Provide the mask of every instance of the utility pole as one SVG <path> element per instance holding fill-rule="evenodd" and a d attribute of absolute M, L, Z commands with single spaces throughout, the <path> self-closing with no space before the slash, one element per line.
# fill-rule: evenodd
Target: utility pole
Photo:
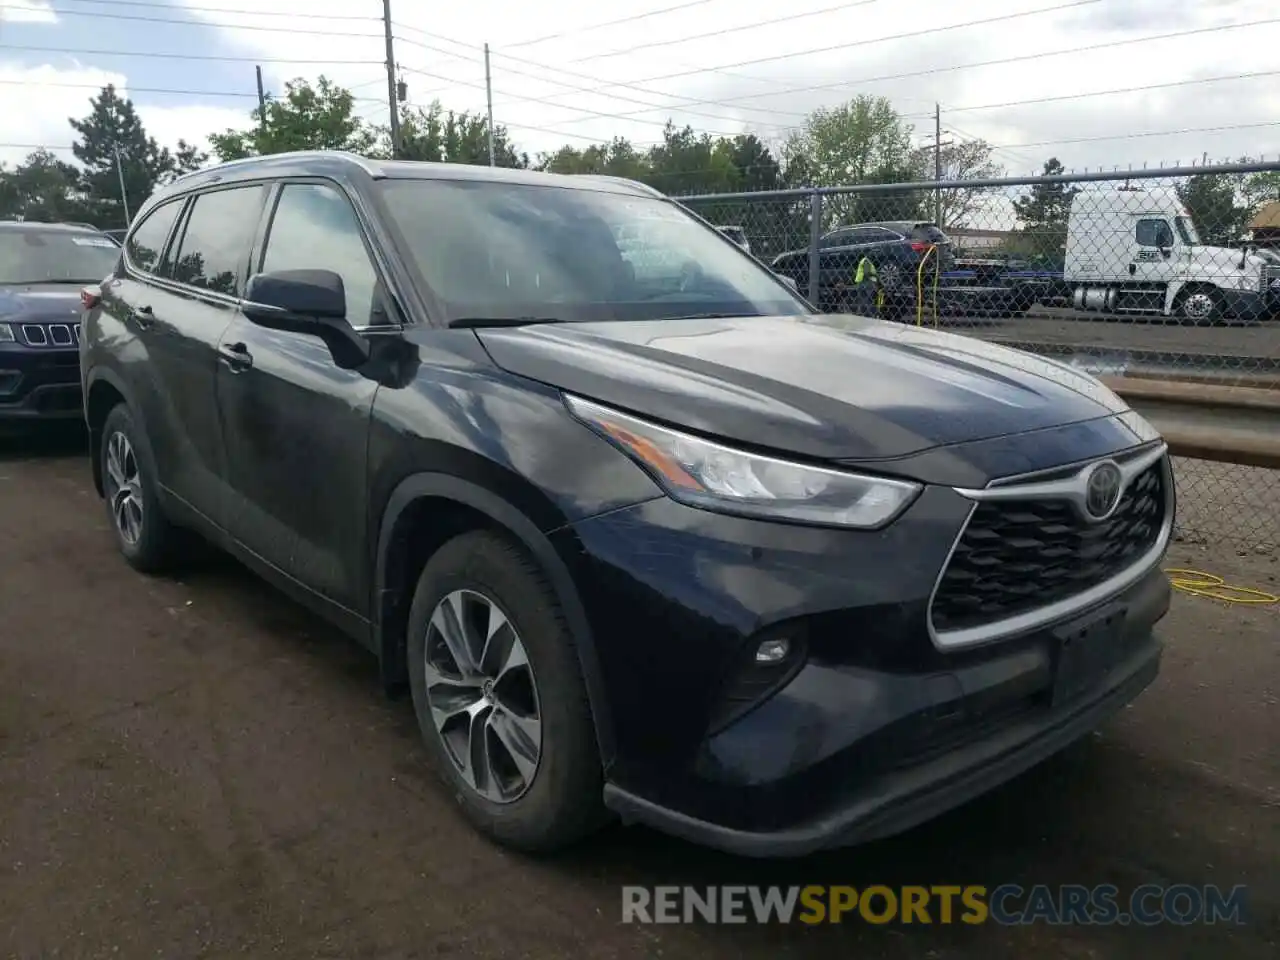
<path fill-rule="evenodd" d="M 264 138 L 267 131 L 266 101 L 261 66 L 255 66 L 258 99 L 260 111 L 260 125 L 262 134 Z"/>
<path fill-rule="evenodd" d="M 495 166 L 494 129 L 492 91 L 491 82 L 489 45 L 485 42 L 484 50 L 485 84 L 487 104 L 488 154 L 490 167 Z"/>
<path fill-rule="evenodd" d="M 129 226 L 131 218 L 128 201 L 124 174 L 118 144 L 113 144 L 113 151 L 116 163 L 117 170 L 121 193 L 121 198 L 125 219 L 125 228 Z"/>
<path fill-rule="evenodd" d="M 941 124 L 940 103 L 935 102 L 935 143 L 934 148 L 935 174 L 934 223 L 942 230 L 941 178 L 942 165 L 941 160 Z"/>
<path fill-rule="evenodd" d="M 398 92 L 396 78 L 396 67 L 394 51 L 390 0 L 383 0 L 383 17 L 386 59 L 388 102 L 390 113 L 390 127 L 392 158 L 397 160 L 401 154 L 400 125 L 398 111 Z"/>

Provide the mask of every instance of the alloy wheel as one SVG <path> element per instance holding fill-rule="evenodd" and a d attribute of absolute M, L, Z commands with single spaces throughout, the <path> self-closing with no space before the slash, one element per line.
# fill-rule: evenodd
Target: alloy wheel
<path fill-rule="evenodd" d="M 105 490 L 117 530 L 125 542 L 131 546 L 136 545 L 142 534 L 144 514 L 143 488 L 137 456 L 128 438 L 124 433 L 117 431 L 108 437 L 105 469 Z"/>
<path fill-rule="evenodd" d="M 1209 293 L 1197 292 L 1187 296 L 1183 305 L 1184 314 L 1188 320 L 1201 321 L 1209 319 L 1214 315 L 1215 305 L 1214 299 Z"/>
<path fill-rule="evenodd" d="M 538 690 L 526 649 L 512 622 L 493 600 L 473 590 L 456 590 L 443 598 L 430 616 L 424 647 L 425 691 L 431 715 L 446 751 L 465 783 L 486 800 L 503 805 L 521 798 L 533 782 L 541 760 L 542 728 Z"/>

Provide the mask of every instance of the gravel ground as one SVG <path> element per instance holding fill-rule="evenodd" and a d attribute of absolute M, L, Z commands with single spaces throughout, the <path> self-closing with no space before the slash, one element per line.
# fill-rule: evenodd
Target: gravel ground
<path fill-rule="evenodd" d="M 1024 958 L 1275 957 L 1280 936 L 1280 752 L 1277 741 L 1279 606 L 1241 606 L 1179 595 L 1165 624 L 1168 648 L 1160 680 L 1097 735 L 1004 788 L 905 836 L 861 848 L 790 862 L 753 862 L 712 854 L 637 828 L 614 828 L 569 856 L 537 863 L 496 849 L 466 830 L 425 766 L 410 706 L 381 698 L 370 658 L 228 561 L 214 559 L 181 582 L 136 576 L 114 554 L 85 463 L 74 446 L 0 452 L 0 548 L 7 560 L 0 586 L 0 957 L 337 958 L 699 958 Z M 1251 921 L 1245 927 L 872 927 L 858 921 L 828 928 L 620 925 L 620 885 L 742 883 L 1116 883 L 1248 884 Z M 1218 573 L 1233 583 L 1277 591 L 1275 556 L 1179 543 L 1169 563 Z"/>

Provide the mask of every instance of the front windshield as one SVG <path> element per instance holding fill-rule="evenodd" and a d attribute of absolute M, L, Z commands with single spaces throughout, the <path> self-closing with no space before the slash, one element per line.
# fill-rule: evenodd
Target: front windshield
<path fill-rule="evenodd" d="M 408 251 L 447 314 L 446 321 L 532 317 L 570 321 L 641 320 L 704 315 L 783 315 L 812 312 L 784 283 L 745 252 L 669 200 L 610 192 L 604 189 L 475 181 L 425 180 L 385 180 L 381 185 L 389 213 L 407 242 Z"/>
<path fill-rule="evenodd" d="M 121 249 L 106 235 L 88 232 L 74 232 L 33 228 L 18 229 L 0 230 L 0 284 L 74 283 L 81 284 L 98 282 L 115 268 Z"/>
<path fill-rule="evenodd" d="M 1180 216 L 1175 219 L 1182 242 L 1187 245 L 1199 245 L 1200 241 L 1193 222 L 1189 217 Z"/>

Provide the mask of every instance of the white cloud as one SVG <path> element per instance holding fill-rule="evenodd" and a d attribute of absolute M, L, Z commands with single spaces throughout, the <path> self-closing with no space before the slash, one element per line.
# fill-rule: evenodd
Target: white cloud
<path fill-rule="evenodd" d="M 68 161 L 74 161 L 70 146 L 73 135 L 68 120 L 89 114 L 91 98 L 105 85 L 114 84 L 122 96 L 129 96 L 128 80 L 124 73 L 86 66 L 62 69 L 49 65 L 30 67 L 0 64 L 0 116 L 4 117 L 4 145 L 0 145 L 0 162 L 10 164 L 20 163 L 37 145 L 51 148 L 56 155 Z M 206 147 L 206 133 L 241 124 L 244 115 L 238 111 L 198 105 L 158 106 L 144 104 L 137 107 L 143 126 L 163 145 L 172 147 L 180 137 Z"/>
<path fill-rule="evenodd" d="M 0 9 L 0 20 L 15 23 L 58 23 L 58 18 L 50 3 L 39 0 L 6 0 L 4 7 Z"/>

